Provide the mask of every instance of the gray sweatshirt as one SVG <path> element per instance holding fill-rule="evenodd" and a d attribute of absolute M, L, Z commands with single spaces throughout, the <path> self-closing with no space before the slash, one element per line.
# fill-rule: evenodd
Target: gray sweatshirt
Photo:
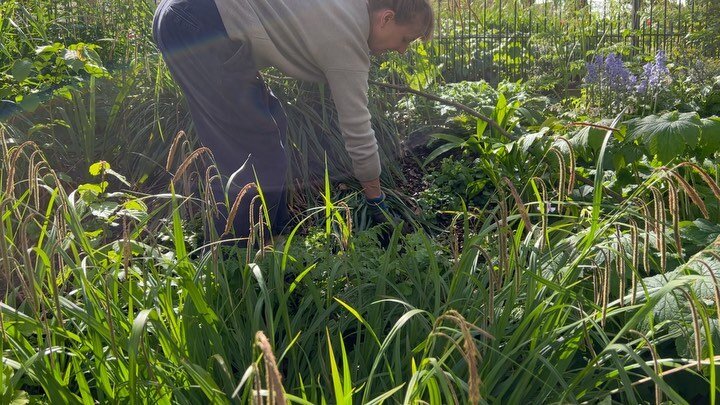
<path fill-rule="evenodd" d="M 330 88 L 337 111 L 346 149 L 353 162 L 354 173 L 358 180 L 366 181 L 378 178 L 381 171 L 377 143 L 371 126 L 368 106 L 368 74 L 370 66 L 369 49 L 367 42 L 370 29 L 370 22 L 366 0 L 215 0 L 226 30 L 231 39 L 250 44 L 253 57 L 258 68 L 273 66 L 289 76 L 302 80 L 328 83 Z"/>

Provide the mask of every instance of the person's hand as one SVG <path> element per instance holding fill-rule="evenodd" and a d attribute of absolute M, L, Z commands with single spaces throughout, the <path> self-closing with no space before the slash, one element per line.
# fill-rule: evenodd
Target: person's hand
<path fill-rule="evenodd" d="M 395 222 L 394 219 L 389 210 L 385 200 L 386 198 L 383 192 L 379 197 L 373 198 L 365 198 L 368 205 L 368 213 L 373 225 L 387 224 Z"/>
<path fill-rule="evenodd" d="M 365 198 L 368 206 L 368 214 L 371 226 L 379 226 L 378 240 L 383 248 L 387 248 L 396 229 L 396 226 L 402 222 L 401 218 L 388 207 L 384 192 L 378 198 Z"/>

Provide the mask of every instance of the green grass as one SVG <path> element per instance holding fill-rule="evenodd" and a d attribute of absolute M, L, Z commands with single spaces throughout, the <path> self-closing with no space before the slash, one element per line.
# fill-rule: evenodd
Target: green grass
<path fill-rule="evenodd" d="M 0 253 L 5 276 L 20 281 L 8 290 L 2 304 L 2 352 L 6 369 L 5 400 L 25 392 L 34 399 L 52 402 L 214 402 L 247 402 L 262 392 L 276 392 L 280 380 L 288 402 L 305 403 L 381 403 L 452 403 L 583 402 L 607 397 L 622 403 L 650 401 L 654 385 L 662 397 L 681 404 L 684 398 L 658 374 L 689 364 L 704 364 L 695 374 L 714 382 L 713 345 L 703 339 L 696 359 L 657 357 L 658 348 L 678 337 L 678 330 L 651 320 L 658 303 L 700 281 L 696 272 L 680 274 L 664 284 L 639 287 L 633 295 L 629 289 L 631 279 L 643 285 L 631 251 L 618 245 L 618 234 L 630 235 L 629 219 L 641 212 L 631 202 L 617 206 L 594 202 L 601 213 L 582 221 L 575 210 L 591 209 L 566 200 L 562 215 L 535 210 L 551 202 L 526 200 L 523 216 L 510 192 L 496 194 L 497 209 L 481 214 L 457 213 L 464 229 L 462 246 L 455 249 L 436 242 L 421 230 L 403 236 L 398 228 L 386 249 L 378 246 L 374 229 L 343 235 L 345 209 L 327 190 L 326 207 L 315 223 L 330 222 L 268 250 L 248 252 L 208 240 L 205 246 L 196 246 L 183 218 L 190 206 L 203 203 L 172 193 L 142 196 L 115 192 L 119 183 L 111 182 L 104 195 L 69 189 L 29 146 L 4 151 L 3 184 Z M 691 297 L 695 309 L 685 325 L 708 331 L 716 320 L 715 306 Z M 100 213 L 114 201 L 115 212 L 106 219 Z M 33 159 L 34 178 L 20 169 Z M 711 244 L 696 255 L 710 255 L 718 249 Z M 265 344 L 256 343 L 258 330 L 268 337 Z M 639 244 L 652 239 L 640 231 Z M 667 249 L 673 249 L 674 238 L 666 238 Z M 616 271 L 623 262 L 627 272 Z"/>
<path fill-rule="evenodd" d="M 588 199 L 577 194 L 574 156 L 549 148 L 537 163 L 515 148 L 499 160 L 494 148 L 479 150 L 492 190 L 486 207 L 442 207 L 450 226 L 393 230 L 387 248 L 378 245 L 379 228 L 368 228 L 364 208 L 352 182 L 348 191 L 336 190 L 351 172 L 326 89 L 269 77 L 269 82 L 288 109 L 296 205 L 303 208 L 298 226 L 285 241 L 263 248 L 242 249 L 199 233 L 203 222 L 211 222 L 213 210 L 202 197 L 207 175 L 193 141 L 189 118 L 179 92 L 151 44 L 149 33 L 150 2 L 105 2 L 110 12 L 100 13 L 85 2 L 3 2 L 0 9 L 17 21 L 1 20 L 3 71 L 12 72 L 13 60 L 33 56 L 35 48 L 60 39 L 66 45 L 103 38 L 99 54 L 112 76 L 92 78 L 86 71 L 49 85 L 71 84 L 70 99 L 57 95 L 44 99 L 34 113 L 26 112 L 2 121 L 0 180 L 0 347 L 0 403 L 29 400 L 41 403 L 272 403 L 277 397 L 293 403 L 566 403 L 715 402 L 719 309 L 720 249 L 712 227 L 718 205 L 708 203 L 708 222 L 698 222 L 703 199 L 718 198 L 716 181 L 692 162 L 654 170 L 619 202 L 603 191 L 604 178 L 598 175 Z M 383 183 L 390 186 L 403 177 L 396 160 L 400 127 L 384 109 L 399 96 L 374 89 L 372 108 L 385 169 Z M 33 76 L 17 83 L 5 76 L 14 91 L 32 92 L 47 84 Z M 604 173 L 602 150 L 595 171 L 578 167 L 587 176 Z M 398 208 L 404 196 L 397 194 L 393 202 Z"/>

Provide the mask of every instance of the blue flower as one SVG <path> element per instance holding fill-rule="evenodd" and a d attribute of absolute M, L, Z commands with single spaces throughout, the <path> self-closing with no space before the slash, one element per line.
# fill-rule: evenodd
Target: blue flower
<path fill-rule="evenodd" d="M 587 73 L 583 81 L 588 85 L 598 84 L 606 86 L 612 90 L 617 91 L 626 91 L 634 88 L 637 79 L 626 67 L 620 56 L 614 53 L 610 53 L 605 58 L 601 55 L 596 55 L 591 62 L 586 64 Z"/>
<path fill-rule="evenodd" d="M 641 76 L 641 79 L 636 89 L 638 93 L 642 94 L 655 93 L 659 92 L 663 86 L 671 81 L 670 73 L 667 67 L 667 58 L 664 51 L 660 50 L 656 54 L 653 62 L 649 62 L 643 66 L 643 72 Z"/>
<path fill-rule="evenodd" d="M 631 87 L 631 83 L 636 80 L 631 74 L 620 57 L 614 53 L 610 53 L 605 60 L 605 67 L 610 88 L 617 91 L 626 91 Z"/>
<path fill-rule="evenodd" d="M 604 69 L 604 61 L 602 55 L 595 55 L 592 61 L 586 64 L 587 73 L 584 79 L 585 83 L 592 84 L 599 83 L 601 80 L 602 73 Z"/>

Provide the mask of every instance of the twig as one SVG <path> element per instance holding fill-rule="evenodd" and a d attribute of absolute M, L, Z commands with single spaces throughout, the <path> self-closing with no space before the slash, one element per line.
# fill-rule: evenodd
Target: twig
<path fill-rule="evenodd" d="M 369 81 L 370 84 L 393 89 L 414 94 L 447 105 L 454 107 L 476 118 L 486 122 L 492 127 L 500 132 L 504 136 L 515 142 L 518 138 L 510 134 L 495 121 L 488 117 L 463 104 L 453 101 L 425 92 L 413 89 L 406 86 L 402 86 L 393 84 L 376 82 L 377 81 Z"/>
<path fill-rule="evenodd" d="M 605 130 L 608 131 L 619 131 L 619 129 L 599 124 L 594 123 L 582 122 L 572 122 L 568 124 L 571 126 L 582 126 Z"/>

